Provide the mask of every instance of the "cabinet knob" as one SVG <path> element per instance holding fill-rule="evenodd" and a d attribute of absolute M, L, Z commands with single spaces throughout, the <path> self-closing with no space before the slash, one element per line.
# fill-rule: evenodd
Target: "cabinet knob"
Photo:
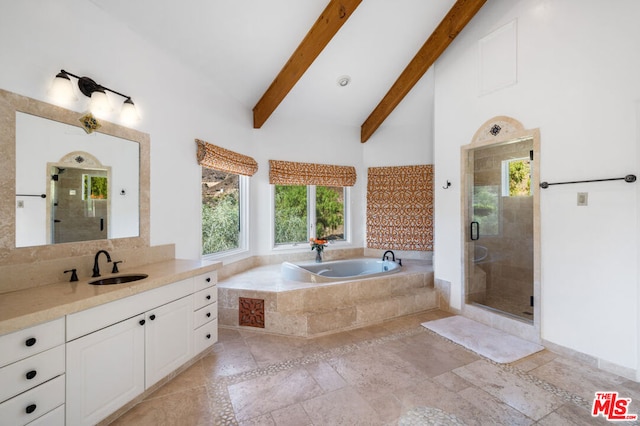
<path fill-rule="evenodd" d="M 208 300 L 212 299 L 211 298 L 211 295 L 207 295 L 206 298 Z"/>
<path fill-rule="evenodd" d="M 154 319 L 155 321 L 156 316 L 157 315 L 154 314 L 150 315 L 149 319 L 153 321 Z"/>
<path fill-rule="evenodd" d="M 141 326 L 145 324 L 146 321 L 143 319 L 142 318 L 139 322 L 139 323 Z"/>
<path fill-rule="evenodd" d="M 211 282 L 211 278 L 209 277 L 207 277 L 206 280 L 207 283 Z"/>
<path fill-rule="evenodd" d="M 29 338 L 25 341 L 25 345 L 28 347 L 32 347 L 31 346 L 35 345 L 36 341 L 36 338 L 31 337 L 33 338 Z"/>
<path fill-rule="evenodd" d="M 32 404 L 28 406 L 27 406 L 25 410 L 26 413 L 29 414 L 33 413 L 36 409 L 37 408 L 36 404 Z"/>
<path fill-rule="evenodd" d="M 206 315 L 206 317 L 211 317 L 211 313 L 209 312 L 207 312 Z"/>
<path fill-rule="evenodd" d="M 27 372 L 25 376 L 27 380 L 30 380 L 34 378 L 37 374 L 38 373 L 34 370 L 30 370 L 32 371 Z"/>
<path fill-rule="evenodd" d="M 212 338 L 211 337 L 211 334 L 207 334 L 206 337 L 208 339 Z"/>

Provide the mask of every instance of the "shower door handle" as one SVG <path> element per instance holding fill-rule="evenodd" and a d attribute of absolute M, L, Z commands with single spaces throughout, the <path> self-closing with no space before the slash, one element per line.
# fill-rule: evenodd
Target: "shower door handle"
<path fill-rule="evenodd" d="M 476 221 L 472 221 L 470 224 L 470 238 L 473 242 L 474 241 L 479 239 L 479 223 Z"/>

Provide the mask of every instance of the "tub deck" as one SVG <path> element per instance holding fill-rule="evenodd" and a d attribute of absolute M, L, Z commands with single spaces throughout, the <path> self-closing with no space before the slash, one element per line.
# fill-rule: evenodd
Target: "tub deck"
<path fill-rule="evenodd" d="M 265 328 L 246 327 L 255 330 L 262 330 L 272 333 L 307 337 L 323 335 L 379 323 L 387 320 L 436 308 L 439 304 L 434 284 L 432 264 L 422 261 L 403 260 L 402 271 L 389 275 L 338 282 L 310 283 L 283 279 L 280 272 L 281 264 L 257 267 L 222 280 L 218 284 L 218 317 L 220 326 L 245 328 L 240 323 L 240 309 L 243 314 L 243 323 L 252 315 L 258 324 L 263 323 Z M 256 311 L 262 304 L 263 312 Z"/>

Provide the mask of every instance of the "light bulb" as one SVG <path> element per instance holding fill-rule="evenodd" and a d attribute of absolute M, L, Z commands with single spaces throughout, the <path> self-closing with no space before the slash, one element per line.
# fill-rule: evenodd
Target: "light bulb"
<path fill-rule="evenodd" d="M 96 117 L 103 118 L 113 109 L 106 94 L 104 90 L 96 90 L 91 93 L 90 110 Z"/>
<path fill-rule="evenodd" d="M 135 123 L 139 120 L 139 116 L 136 108 L 131 98 L 127 98 L 124 102 L 122 108 L 120 118 L 121 116 L 121 121 L 125 124 L 130 125 Z"/>
<path fill-rule="evenodd" d="M 49 90 L 49 94 L 57 103 L 65 105 L 78 100 L 75 94 L 72 83 L 69 77 L 66 73 L 60 72 L 54 79 Z"/>

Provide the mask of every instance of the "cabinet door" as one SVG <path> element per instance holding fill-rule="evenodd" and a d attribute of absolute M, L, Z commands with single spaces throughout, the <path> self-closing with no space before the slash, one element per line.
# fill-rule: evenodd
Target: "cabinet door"
<path fill-rule="evenodd" d="M 190 359 L 192 355 L 193 303 L 192 295 L 183 298 L 149 311 L 146 313 L 145 347 L 146 389 L 172 372 Z"/>
<path fill-rule="evenodd" d="M 66 416 L 68 425 L 94 425 L 144 391 L 144 316 L 139 315 L 67 343 L 66 376 L 67 380 L 66 395 Z"/>

